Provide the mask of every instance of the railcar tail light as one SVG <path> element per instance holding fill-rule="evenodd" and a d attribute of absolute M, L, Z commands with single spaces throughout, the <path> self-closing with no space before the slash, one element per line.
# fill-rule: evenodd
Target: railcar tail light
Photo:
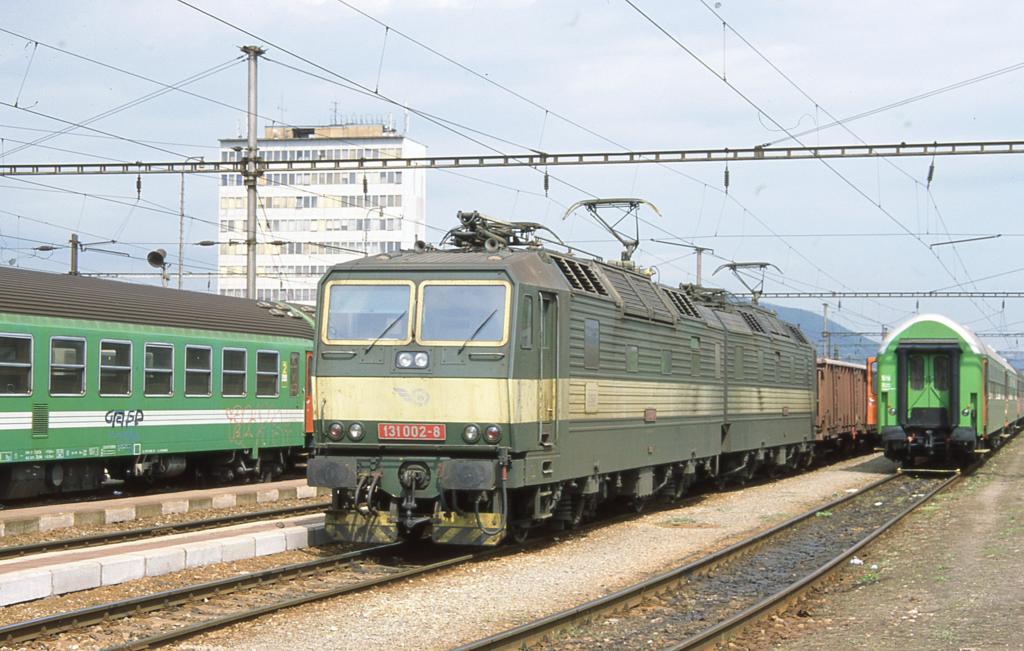
<path fill-rule="evenodd" d="M 498 443 L 501 439 L 501 429 L 496 425 L 491 425 L 486 428 L 484 435 L 485 440 L 489 443 L 492 444 Z"/>
<path fill-rule="evenodd" d="M 414 361 L 413 354 L 409 352 L 402 352 L 397 355 L 396 360 L 396 365 L 400 368 L 409 368 L 413 365 Z"/>
<path fill-rule="evenodd" d="M 363 437 L 365 432 L 363 426 L 359 422 L 350 424 L 348 431 L 349 438 L 353 441 L 360 441 Z"/>
<path fill-rule="evenodd" d="M 963 409 L 961 413 L 962 416 L 966 417 L 971 415 L 971 408 L 968 406 Z"/>
<path fill-rule="evenodd" d="M 327 432 L 327 436 L 334 441 L 340 441 L 344 435 L 344 427 L 342 423 L 338 422 L 334 422 L 329 425 Z"/>
<path fill-rule="evenodd" d="M 895 415 L 896 413 L 896 409 L 893 407 L 889 407 L 888 409 L 888 413 L 891 415 Z"/>
<path fill-rule="evenodd" d="M 429 362 L 429 355 L 425 352 L 417 352 L 414 356 L 414 365 L 418 368 L 426 368 Z"/>
<path fill-rule="evenodd" d="M 480 429 L 475 425 L 471 424 L 466 426 L 463 432 L 463 437 L 466 443 L 472 444 L 478 442 L 480 435 Z"/>

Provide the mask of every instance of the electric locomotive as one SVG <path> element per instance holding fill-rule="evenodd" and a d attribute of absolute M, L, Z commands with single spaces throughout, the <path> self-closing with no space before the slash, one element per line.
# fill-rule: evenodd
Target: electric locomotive
<path fill-rule="evenodd" d="M 638 509 L 653 496 L 679 497 L 697 477 L 746 479 L 761 467 L 798 467 L 809 462 L 814 449 L 815 351 L 798 328 L 755 306 L 728 302 L 723 291 L 690 285 L 672 287 L 654 282 L 651 274 L 630 262 L 587 259 L 545 248 L 536 236 L 539 224 L 497 222 L 475 213 L 459 213 L 461 225 L 449 233 L 450 248 L 436 249 L 419 243 L 415 250 L 383 254 L 336 265 L 320 280 L 313 378 L 315 437 L 307 481 L 333 490 L 325 528 L 337 541 L 384 542 L 404 537 L 428 537 L 438 543 L 492 545 L 508 537 L 519 539 L 536 526 L 572 527 L 604 501 L 618 500 Z"/>
<path fill-rule="evenodd" d="M 911 467 L 923 459 L 938 463 L 966 464 L 978 453 L 996 448 L 1020 428 L 1024 387 L 1016 370 L 1004 359 L 966 328 L 942 315 L 928 314 L 914 317 L 893 330 L 882 342 L 878 356 L 878 423 L 886 457 L 904 467 Z"/>

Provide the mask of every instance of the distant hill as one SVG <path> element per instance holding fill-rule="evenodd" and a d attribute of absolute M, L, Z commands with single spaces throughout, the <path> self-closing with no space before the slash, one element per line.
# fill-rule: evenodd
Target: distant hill
<path fill-rule="evenodd" d="M 829 329 L 832 334 L 831 345 L 834 350 L 838 346 L 838 359 L 846 361 L 863 363 L 866 358 L 877 353 L 880 341 L 859 335 L 850 334 L 852 331 L 830 320 Z M 823 317 L 821 313 L 816 313 L 801 309 L 768 304 L 761 304 L 765 308 L 775 311 L 781 319 L 799 326 L 805 336 L 814 343 L 821 357 L 822 345 Z M 834 351 L 830 351 L 829 356 L 835 358 Z"/>

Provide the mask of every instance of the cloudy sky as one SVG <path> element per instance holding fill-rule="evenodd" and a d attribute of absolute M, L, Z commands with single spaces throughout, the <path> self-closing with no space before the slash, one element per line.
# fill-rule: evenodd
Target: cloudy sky
<path fill-rule="evenodd" d="M 968 1 L 879 2 L 642 0 L 546 0 L 294 0 L 274 2 L 148 0 L 144 2 L 6 0 L 0 16 L 0 140 L 3 162 L 162 161 L 217 155 L 217 140 L 243 131 L 246 71 L 237 46 L 258 42 L 268 49 L 260 64 L 259 121 L 307 126 L 357 116 L 390 115 L 433 154 L 601 151 L 791 144 L 786 131 L 808 144 L 1016 140 L 1024 92 L 1024 51 L 1018 43 L 1024 4 Z M 955 286 L 994 290 L 1021 290 L 1022 163 L 1019 156 L 939 157 L 928 189 L 928 158 L 818 161 L 732 163 L 727 196 L 722 163 L 553 168 L 546 197 L 541 173 L 527 169 L 435 171 L 428 175 L 428 220 L 434 237 L 451 225 L 457 210 L 474 209 L 501 218 L 544 222 L 582 248 L 617 258 L 617 247 L 580 214 L 561 220 L 565 207 L 587 196 L 638 196 L 655 203 L 662 214 L 644 213 L 642 238 L 682 238 L 714 249 L 709 271 L 725 260 L 769 260 L 783 271 L 767 278 L 765 290 L 931 290 Z M 41 253 L 33 247 L 64 242 L 73 230 L 85 241 L 118 240 L 113 248 L 132 257 L 87 250 L 79 263 L 84 271 L 146 272 L 145 251 L 160 246 L 176 264 L 178 177 L 146 176 L 138 198 L 134 176 L 0 178 L 0 256 L 2 263 L 55 271 L 67 269 L 67 249 Z M 831 301 L 835 318 L 854 330 L 876 331 L 919 311 L 942 311 L 980 331 L 1024 332 L 1024 307 L 1020 300 L 861 300 Z M 216 238 L 216 179 L 196 176 L 186 178 L 187 242 Z M 693 281 L 694 258 L 684 249 L 645 240 L 637 257 L 671 283 Z M 184 269 L 207 272 L 217 264 L 213 250 L 188 245 Z M 932 249 L 927 244 L 998 232 L 1001 238 Z M 828 130 L 815 127 L 893 104 L 899 105 Z M 102 133 L 79 128 L 52 138 L 52 132 L 82 121 Z M 712 281 L 735 291 L 741 286 L 722 271 Z M 901 101 L 969 80 L 975 81 L 908 103 Z M 380 97 L 354 92 L 347 80 L 379 91 Z M 820 299 L 786 303 L 820 311 Z M 443 129 L 416 112 L 449 121 Z M 183 83 L 185 93 L 159 85 Z M 1016 349 L 1014 338 L 995 344 Z"/>

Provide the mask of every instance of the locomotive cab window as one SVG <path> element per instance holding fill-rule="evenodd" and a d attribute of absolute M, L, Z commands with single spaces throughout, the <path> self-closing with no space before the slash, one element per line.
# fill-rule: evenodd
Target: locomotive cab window
<path fill-rule="evenodd" d="M 0 335 L 0 395 L 29 395 L 31 391 L 32 367 L 32 337 L 27 335 Z"/>
<path fill-rule="evenodd" d="M 150 344 L 146 343 L 144 351 L 144 395 L 149 396 L 170 396 L 173 392 L 173 346 L 165 344 Z"/>
<path fill-rule="evenodd" d="M 364 281 L 337 280 L 328 283 L 325 292 L 324 322 L 321 338 L 327 344 L 345 344 L 374 342 L 378 345 L 403 345 L 411 342 L 411 330 L 413 302 L 413 283 L 409 281 L 390 281 L 386 280 Z"/>
<path fill-rule="evenodd" d="M 85 391 L 85 351 L 86 343 L 84 339 L 55 337 L 51 339 L 50 360 L 50 395 L 83 395 Z"/>
<path fill-rule="evenodd" d="M 471 280 L 443 281 L 422 281 L 419 291 L 419 298 L 417 338 L 421 344 L 456 346 L 502 346 L 508 341 L 508 320 L 510 293 L 509 283 L 501 281 L 475 281 Z"/>
<path fill-rule="evenodd" d="M 186 346 L 185 353 L 185 396 L 190 397 L 207 397 L 211 395 L 212 373 L 212 351 L 210 347 L 192 346 Z"/>
<path fill-rule="evenodd" d="M 257 397 L 277 397 L 279 394 L 279 354 L 275 351 L 257 351 L 257 382 L 256 393 Z"/>
<path fill-rule="evenodd" d="M 99 391 L 101 396 L 126 396 L 131 394 L 132 366 L 132 342 L 100 340 L 99 361 L 100 368 Z"/>
<path fill-rule="evenodd" d="M 246 349 L 237 349 L 225 348 L 222 352 L 223 357 L 222 370 L 222 397 L 245 397 L 246 391 L 247 353 Z"/>

